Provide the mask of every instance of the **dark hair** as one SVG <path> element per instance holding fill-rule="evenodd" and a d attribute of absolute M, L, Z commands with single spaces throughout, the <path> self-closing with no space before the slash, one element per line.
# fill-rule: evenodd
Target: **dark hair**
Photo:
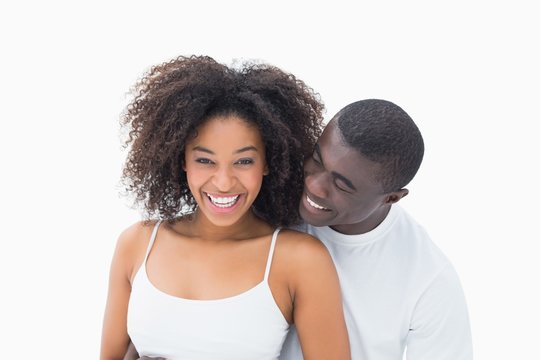
<path fill-rule="evenodd" d="M 188 187 L 186 175 L 182 168 L 186 143 L 195 133 L 197 128 L 210 118 L 219 116 L 236 115 L 259 128 L 265 146 L 267 167 L 271 171 L 264 178 L 261 189 L 253 205 L 254 212 L 274 226 L 287 226 L 299 221 L 298 206 L 303 188 L 303 159 L 310 154 L 321 131 L 322 114 L 323 106 L 315 92 L 295 77 L 271 65 L 245 62 L 238 68 L 227 67 L 206 56 L 181 57 L 153 67 L 134 86 L 134 98 L 127 107 L 121 122 L 129 134 L 125 144 L 130 146 L 123 172 L 122 179 L 127 191 L 135 196 L 135 203 L 141 205 L 148 217 L 156 216 L 171 221 L 180 214 L 194 211 L 196 203 Z"/>
<path fill-rule="evenodd" d="M 374 99 L 356 101 L 348 105 L 338 112 L 335 117 L 337 121 L 342 137 L 348 145 L 354 148 L 369 159 L 382 165 L 381 173 L 375 174 L 376 180 L 381 182 L 385 192 L 397 191 L 409 183 L 417 172 L 422 162 L 424 151 L 424 145 L 422 136 L 417 126 L 408 114 L 400 107 L 389 101 Z"/>

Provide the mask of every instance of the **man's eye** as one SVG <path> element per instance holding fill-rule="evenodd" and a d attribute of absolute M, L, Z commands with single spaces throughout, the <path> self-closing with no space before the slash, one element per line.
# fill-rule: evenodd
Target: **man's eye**
<path fill-rule="evenodd" d="M 249 159 L 249 158 L 247 159 L 241 159 L 236 162 L 236 164 L 243 165 L 249 165 L 254 163 L 253 159 Z"/>
<path fill-rule="evenodd" d="M 341 191 L 344 192 L 348 193 L 348 191 L 338 185 L 336 185 L 336 188 Z"/>
<path fill-rule="evenodd" d="M 339 191 L 341 191 L 346 193 L 350 193 L 352 192 L 343 186 L 340 186 L 338 182 L 336 181 L 335 180 L 334 185 Z"/>

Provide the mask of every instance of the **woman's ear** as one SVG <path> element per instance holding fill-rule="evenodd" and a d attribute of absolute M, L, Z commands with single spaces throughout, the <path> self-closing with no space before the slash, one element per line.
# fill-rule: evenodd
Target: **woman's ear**
<path fill-rule="evenodd" d="M 268 166 L 266 163 L 263 171 L 263 175 L 265 176 L 269 174 L 269 171 Z"/>

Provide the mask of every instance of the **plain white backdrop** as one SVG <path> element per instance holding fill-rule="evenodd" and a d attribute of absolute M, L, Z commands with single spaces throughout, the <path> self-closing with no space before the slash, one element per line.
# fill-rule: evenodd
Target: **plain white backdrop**
<path fill-rule="evenodd" d="M 538 129 L 540 97 L 539 14 L 532 1 L 374 2 L 246 1 L 155 1 L 22 2 L 0 5 L 0 155 L 1 165 L 0 354 L 3 358 L 98 359 L 101 327 L 110 261 L 118 234 L 140 217 L 119 194 L 119 177 L 124 156 L 119 135 L 119 116 L 128 100 L 127 91 L 148 67 L 180 55 L 208 55 L 223 63 L 258 59 L 293 73 L 319 93 L 326 105 L 326 120 L 349 102 L 367 98 L 383 98 L 399 104 L 415 119 L 425 138 L 426 158 L 402 205 L 420 221 L 457 268 L 469 305 L 476 359 L 539 359 L 540 318 L 539 205 L 540 170 Z"/>

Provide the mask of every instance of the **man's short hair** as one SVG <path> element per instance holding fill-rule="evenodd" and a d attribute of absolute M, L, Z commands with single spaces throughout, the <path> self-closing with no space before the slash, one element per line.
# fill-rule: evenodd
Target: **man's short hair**
<path fill-rule="evenodd" d="M 423 159 L 424 145 L 422 136 L 418 128 L 410 116 L 400 107 L 390 101 L 375 99 L 368 99 L 352 103 L 343 108 L 336 116 L 337 123 L 342 136 L 346 144 L 354 148 L 369 159 L 382 165 L 382 171 L 375 175 L 376 180 L 381 182 L 385 192 L 397 191 L 409 183 L 417 172 Z"/>

